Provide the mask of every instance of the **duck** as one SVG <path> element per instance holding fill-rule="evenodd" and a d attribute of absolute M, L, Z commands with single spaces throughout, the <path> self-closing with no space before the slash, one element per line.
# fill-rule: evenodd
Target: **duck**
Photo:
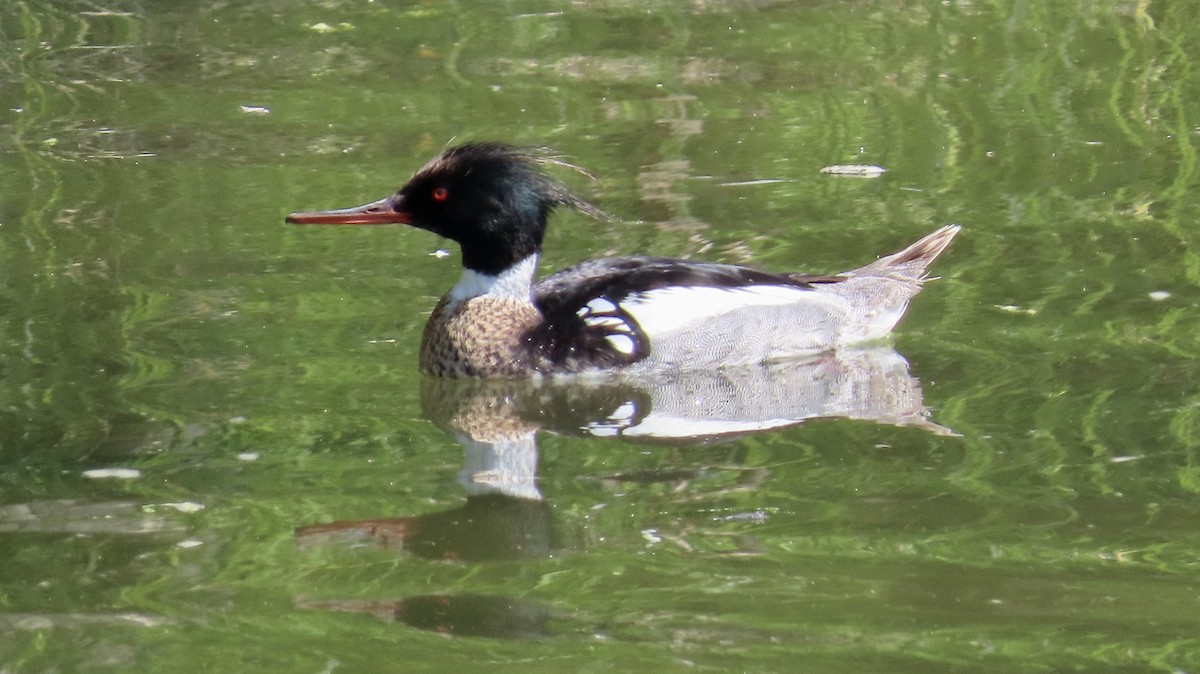
<path fill-rule="evenodd" d="M 595 372 L 645 373 L 650 371 L 712 369 L 810 357 L 886 338 L 928 278 L 925 271 L 960 232 L 959 225 L 946 225 L 897 252 L 852 270 L 830 275 L 770 272 L 739 265 L 641 255 L 590 259 L 534 281 L 549 218 L 556 209 L 570 208 L 606 222 L 609 216 L 545 172 L 553 166 L 577 168 L 551 150 L 490 142 L 475 142 L 447 148 L 423 166 L 394 194 L 361 206 L 333 210 L 292 212 L 284 221 L 294 224 L 378 225 L 405 224 L 456 241 L 461 251 L 462 276 L 435 306 L 422 334 L 419 362 L 421 372 L 438 377 L 513 379 Z"/>

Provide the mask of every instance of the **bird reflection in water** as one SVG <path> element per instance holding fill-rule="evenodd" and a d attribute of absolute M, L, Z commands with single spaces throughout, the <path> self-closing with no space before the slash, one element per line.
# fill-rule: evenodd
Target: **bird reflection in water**
<path fill-rule="evenodd" d="M 554 630 L 554 613 L 541 603 L 511 597 L 470 594 L 453 595 L 418 595 L 394 601 L 301 601 L 296 604 L 301 608 L 345 612 L 366 613 L 389 622 L 396 622 L 420 629 L 457 636 L 523 639 L 550 636 Z"/>
<path fill-rule="evenodd" d="M 553 378 L 512 381 L 423 378 L 421 391 L 423 414 L 455 436 L 464 448 L 464 462 L 457 480 L 468 496 L 460 507 L 419 516 L 331 522 L 300 527 L 295 533 L 302 548 L 323 545 L 368 546 L 430 559 L 476 562 L 545 558 L 571 549 L 559 536 L 554 517 L 537 484 L 538 432 L 677 444 L 706 443 L 788 427 L 816 418 L 843 418 L 919 428 L 937 435 L 954 435 L 953 431 L 931 421 L 918 380 L 909 374 L 907 361 L 891 348 L 877 347 L 824 354 L 805 360 L 708 371 L 671 373 L 658 377 Z M 549 614 L 541 605 L 510 597 L 471 595 L 422 595 L 389 602 L 335 601 L 299 601 L 302 607 L 370 613 L 416 627 L 449 633 L 514 638 L 541 634 Z M 639 482 L 687 480 L 697 472 L 678 469 L 604 479 Z M 769 478 L 760 474 L 755 484 Z"/>

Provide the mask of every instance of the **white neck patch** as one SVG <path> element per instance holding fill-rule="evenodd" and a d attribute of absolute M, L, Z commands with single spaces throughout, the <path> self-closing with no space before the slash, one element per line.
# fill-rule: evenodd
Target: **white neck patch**
<path fill-rule="evenodd" d="M 534 274 L 538 259 L 537 254 L 533 254 L 497 275 L 491 275 L 464 268 L 462 276 L 449 293 L 451 303 L 456 303 L 464 300 L 482 296 L 513 299 L 525 302 L 530 302 Z"/>

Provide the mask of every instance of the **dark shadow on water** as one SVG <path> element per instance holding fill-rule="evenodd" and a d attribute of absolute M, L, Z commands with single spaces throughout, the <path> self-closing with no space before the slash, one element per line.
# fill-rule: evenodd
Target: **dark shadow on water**
<path fill-rule="evenodd" d="M 311 525 L 297 529 L 296 535 L 301 547 L 328 545 L 369 546 L 387 550 L 403 551 L 421 558 L 468 561 L 492 561 L 546 557 L 556 549 L 556 537 L 549 505 L 543 500 L 516 498 L 499 493 L 471 497 L 459 508 L 416 517 L 385 518 Z"/>

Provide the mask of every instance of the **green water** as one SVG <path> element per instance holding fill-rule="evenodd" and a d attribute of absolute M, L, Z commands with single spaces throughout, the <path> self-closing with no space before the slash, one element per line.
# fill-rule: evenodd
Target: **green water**
<path fill-rule="evenodd" d="M 0 5 L 0 672 L 369 671 L 656 672 L 1200 671 L 1200 246 L 1196 148 L 1200 135 L 1200 4 L 1193 2 L 630 2 L 46 2 Z M 352 205 L 384 196 L 453 138 L 554 145 L 598 177 L 560 176 L 617 218 L 608 224 L 560 213 L 547 239 L 544 270 L 607 253 L 654 253 L 821 273 L 857 266 L 952 221 L 964 228 L 894 338 L 936 421 L 958 436 L 860 419 L 830 418 L 733 438 L 663 442 L 596 437 L 480 397 L 445 393 L 416 375 L 417 340 L 428 310 L 459 273 L 447 242 L 404 228 L 298 228 L 281 223 L 287 211 Z M 512 430 L 537 457 L 536 499 L 467 495 L 462 420 L 474 409 L 475 432 Z M 876 164 L 889 170 L 875 181 L 821 175 L 823 165 Z M 136 469 L 125 477 L 87 477 L 87 470 Z"/>

